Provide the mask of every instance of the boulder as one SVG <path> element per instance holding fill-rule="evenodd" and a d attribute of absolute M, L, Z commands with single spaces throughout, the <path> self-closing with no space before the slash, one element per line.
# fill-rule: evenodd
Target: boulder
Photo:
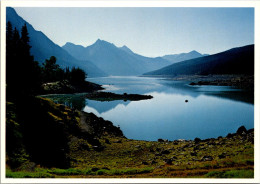
<path fill-rule="evenodd" d="M 231 138 L 235 136 L 235 134 L 232 134 L 230 133 L 225 137 L 230 138 Z"/>
<path fill-rule="evenodd" d="M 201 161 L 212 161 L 213 159 L 213 157 L 211 156 L 203 156 L 201 159 Z"/>
<path fill-rule="evenodd" d="M 194 140 L 195 143 L 199 143 L 201 140 L 201 139 L 196 137 Z"/>
<path fill-rule="evenodd" d="M 167 139 L 163 139 L 159 138 L 158 141 L 159 142 L 168 142 L 168 140 Z"/>
<path fill-rule="evenodd" d="M 122 143 L 122 140 L 117 140 L 112 143 Z"/>
<path fill-rule="evenodd" d="M 240 135 L 246 134 L 247 133 L 247 129 L 243 126 L 239 127 L 236 133 Z"/>
<path fill-rule="evenodd" d="M 250 129 L 246 132 L 249 133 L 254 133 L 254 129 Z"/>

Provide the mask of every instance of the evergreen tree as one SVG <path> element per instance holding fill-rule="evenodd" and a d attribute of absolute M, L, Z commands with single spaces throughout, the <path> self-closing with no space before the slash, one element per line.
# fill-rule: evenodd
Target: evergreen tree
<path fill-rule="evenodd" d="M 13 58 L 13 50 L 14 52 L 13 43 L 14 31 L 12 25 L 10 21 L 7 22 L 6 31 L 6 59 L 8 62 L 6 64 L 7 71 L 6 72 L 7 77 L 6 79 L 8 84 L 12 83 L 11 82 L 11 74 L 12 72 L 10 71 L 12 67 L 10 67 L 14 65 L 12 64 Z"/>
<path fill-rule="evenodd" d="M 84 83 L 86 76 L 86 74 L 82 69 L 73 67 L 70 73 L 70 79 L 72 84 L 79 84 Z"/>
<path fill-rule="evenodd" d="M 6 37 L 7 37 L 6 42 L 6 50 L 7 58 L 6 56 L 7 86 L 7 99 L 15 99 L 20 98 L 25 96 L 29 96 L 37 94 L 40 90 L 41 78 L 41 70 L 37 62 L 35 62 L 33 56 L 30 54 L 29 35 L 26 24 L 22 27 L 21 38 L 19 32 L 16 28 L 12 29 L 12 24 L 7 22 Z"/>
<path fill-rule="evenodd" d="M 64 74 L 63 69 L 61 72 L 61 68 L 60 70 L 59 65 L 56 64 L 56 57 L 52 56 L 51 55 L 50 59 L 46 59 L 45 62 L 46 63 L 43 63 L 44 82 L 52 82 L 56 81 L 61 80 L 61 77 L 59 77 L 60 74 L 60 76 Z"/>
<path fill-rule="evenodd" d="M 12 47 L 13 34 L 14 34 L 13 28 L 11 22 L 9 21 L 7 22 L 6 31 L 6 46 L 7 50 L 6 48 L 7 51 L 11 51 Z M 6 53 L 9 54 L 11 53 Z"/>

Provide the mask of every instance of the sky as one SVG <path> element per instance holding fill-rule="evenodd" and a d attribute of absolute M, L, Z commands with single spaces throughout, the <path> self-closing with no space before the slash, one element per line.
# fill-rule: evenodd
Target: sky
<path fill-rule="evenodd" d="M 92 44 L 98 39 L 104 40 L 114 44 L 118 47 L 125 45 L 136 53 L 150 57 L 162 56 L 168 54 L 173 54 L 186 53 L 195 50 L 203 54 L 212 54 L 227 50 L 231 48 L 242 46 L 254 43 L 254 8 L 180 8 L 164 7 L 160 8 L 156 7 L 110 8 L 87 8 L 83 7 L 69 8 L 61 8 L 53 7 L 49 8 L 39 7 L 15 7 L 16 12 L 33 26 L 37 30 L 41 31 L 55 43 L 62 47 L 67 42 L 69 42 L 86 47 Z"/>

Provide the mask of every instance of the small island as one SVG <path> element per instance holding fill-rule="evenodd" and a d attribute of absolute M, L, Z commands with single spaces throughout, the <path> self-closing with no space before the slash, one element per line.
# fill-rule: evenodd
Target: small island
<path fill-rule="evenodd" d="M 126 100 L 134 101 L 145 100 L 154 98 L 150 95 L 146 95 L 134 94 L 126 94 L 128 93 L 121 94 L 117 94 L 109 92 L 92 92 L 94 93 L 89 93 L 85 95 L 85 97 L 92 100 L 103 101 L 108 101 L 121 100 L 128 101 Z"/>

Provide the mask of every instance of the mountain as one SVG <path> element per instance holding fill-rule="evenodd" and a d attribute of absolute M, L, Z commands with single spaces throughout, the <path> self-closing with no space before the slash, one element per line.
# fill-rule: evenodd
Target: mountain
<path fill-rule="evenodd" d="M 59 64 L 63 68 L 68 66 L 71 67 L 76 66 L 74 67 L 79 67 L 85 71 L 88 75 L 89 76 L 105 76 L 106 74 L 91 62 L 86 60 L 87 59 L 81 60 L 76 59 L 69 54 L 69 53 L 53 42 L 45 35 L 40 31 L 36 31 L 33 27 L 32 25 L 27 22 L 21 17 L 19 16 L 13 8 L 7 7 L 6 10 L 6 20 L 11 22 L 14 29 L 15 26 L 19 31 L 25 23 L 26 25 L 29 33 L 31 49 L 31 54 L 34 56 L 35 60 L 39 61 L 39 63 L 44 63 L 45 59 L 49 59 L 51 56 L 55 56 L 57 59 L 57 64 Z"/>
<path fill-rule="evenodd" d="M 166 76 L 185 75 L 192 75 L 196 74 L 200 75 L 213 74 L 245 74 L 254 75 L 254 45 L 248 45 L 241 47 L 235 48 L 219 53 L 212 55 L 184 61 L 173 64 L 165 67 L 158 70 L 149 72 L 143 75 L 162 75 Z"/>
<path fill-rule="evenodd" d="M 182 61 L 193 59 L 201 57 L 208 56 L 208 54 L 202 54 L 194 50 L 188 53 L 183 53 L 179 54 L 167 55 L 161 57 L 163 58 L 170 61 L 172 64 L 175 63 Z"/>
<path fill-rule="evenodd" d="M 126 46 L 125 45 L 122 47 L 120 47 L 120 49 L 130 54 L 134 54 L 134 52 Z"/>
<path fill-rule="evenodd" d="M 66 43 L 62 48 L 67 51 L 74 57 L 80 60 L 90 60 L 98 67 L 105 72 L 110 75 L 126 76 L 127 75 L 140 75 L 145 72 L 158 69 L 167 65 L 172 64 L 168 61 L 160 57 L 156 58 L 151 58 L 142 56 L 135 53 L 125 46 L 121 47 L 117 47 L 113 44 L 103 40 L 98 39 L 95 43 L 87 47 L 80 46 L 70 43 Z"/>

